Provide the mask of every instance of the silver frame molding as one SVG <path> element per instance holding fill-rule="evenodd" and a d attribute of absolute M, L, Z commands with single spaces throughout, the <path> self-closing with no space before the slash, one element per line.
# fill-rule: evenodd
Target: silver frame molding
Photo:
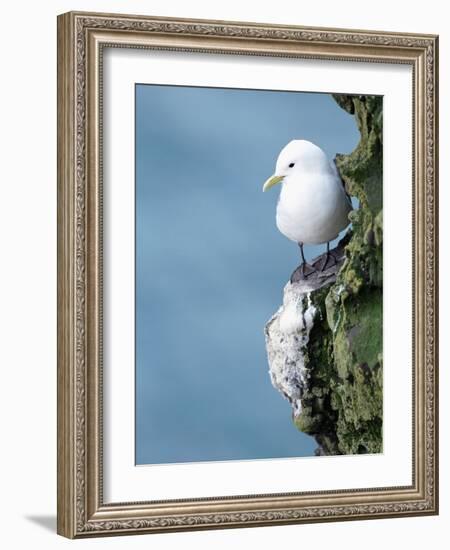
<path fill-rule="evenodd" d="M 221 528 L 437 514 L 438 510 L 438 355 L 438 192 L 437 151 L 438 75 L 438 36 L 216 21 L 69 12 L 58 17 L 58 523 L 58 533 L 70 538 L 93 536 Z M 102 89 L 102 51 L 104 47 L 127 47 L 215 53 L 410 64 L 413 69 L 414 180 L 413 185 L 413 254 L 414 258 L 413 323 L 413 484 L 408 487 L 293 493 L 131 503 L 104 504 L 102 492 L 102 143 L 101 93 Z"/>

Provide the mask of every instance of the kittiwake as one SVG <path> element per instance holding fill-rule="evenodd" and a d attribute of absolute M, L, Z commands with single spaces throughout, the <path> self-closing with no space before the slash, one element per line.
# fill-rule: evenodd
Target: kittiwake
<path fill-rule="evenodd" d="M 276 224 L 282 234 L 299 245 L 302 259 L 302 271 L 304 278 L 315 271 L 304 259 L 303 244 L 327 244 L 327 251 L 321 270 L 327 269 L 331 256 L 328 244 L 349 224 L 348 216 L 353 206 L 334 162 L 329 161 L 323 150 L 315 144 L 305 140 L 291 140 L 281 151 L 277 159 L 275 173 L 264 182 L 263 191 L 267 190 L 276 184 L 283 182 L 276 210 Z"/>

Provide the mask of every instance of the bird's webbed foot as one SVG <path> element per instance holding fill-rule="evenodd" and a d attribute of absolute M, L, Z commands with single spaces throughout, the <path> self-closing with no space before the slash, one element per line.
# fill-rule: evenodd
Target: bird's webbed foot
<path fill-rule="evenodd" d="M 301 266 L 301 272 L 304 279 L 308 278 L 311 275 L 316 272 L 316 270 L 313 266 L 306 262 L 303 262 Z"/>
<path fill-rule="evenodd" d="M 333 253 L 331 252 L 327 252 L 324 257 L 320 269 L 321 273 L 322 272 L 336 265 L 336 259 Z"/>
<path fill-rule="evenodd" d="M 327 242 L 327 246 L 325 255 L 320 268 L 320 272 L 323 272 L 328 269 L 336 265 L 337 262 L 335 257 L 332 251 L 330 251 L 330 242 Z"/>

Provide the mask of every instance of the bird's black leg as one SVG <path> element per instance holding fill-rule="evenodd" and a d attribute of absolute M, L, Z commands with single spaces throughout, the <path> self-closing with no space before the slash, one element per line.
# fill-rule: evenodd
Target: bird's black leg
<path fill-rule="evenodd" d="M 303 243 L 298 243 L 298 245 L 300 249 L 302 261 L 301 270 L 303 277 L 305 278 L 312 274 L 315 270 L 312 266 L 307 263 L 304 254 L 303 247 Z"/>
<path fill-rule="evenodd" d="M 329 262 L 331 257 L 334 261 L 335 264 L 336 261 L 336 260 L 334 256 L 330 251 L 330 244 L 331 243 L 327 242 L 327 248 L 325 257 L 320 271 L 322 272 L 329 267 L 330 267 L 334 264 Z"/>
<path fill-rule="evenodd" d="M 300 247 L 301 256 L 303 264 L 306 264 L 306 261 L 304 256 L 303 243 L 298 243 L 299 249 Z"/>

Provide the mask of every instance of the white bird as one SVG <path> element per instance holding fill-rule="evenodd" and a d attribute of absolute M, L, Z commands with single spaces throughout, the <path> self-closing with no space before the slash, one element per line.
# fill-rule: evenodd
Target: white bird
<path fill-rule="evenodd" d="M 330 257 L 329 243 L 349 224 L 348 214 L 352 209 L 352 205 L 336 166 L 334 162 L 330 162 L 321 148 L 306 140 L 292 140 L 281 151 L 277 159 L 275 173 L 264 182 L 263 191 L 267 190 L 276 184 L 283 182 L 276 210 L 276 224 L 281 233 L 299 245 L 302 259 L 302 271 L 304 278 L 316 270 L 306 263 L 303 250 L 303 244 L 327 244 L 327 251 L 321 271 L 326 268 Z"/>

